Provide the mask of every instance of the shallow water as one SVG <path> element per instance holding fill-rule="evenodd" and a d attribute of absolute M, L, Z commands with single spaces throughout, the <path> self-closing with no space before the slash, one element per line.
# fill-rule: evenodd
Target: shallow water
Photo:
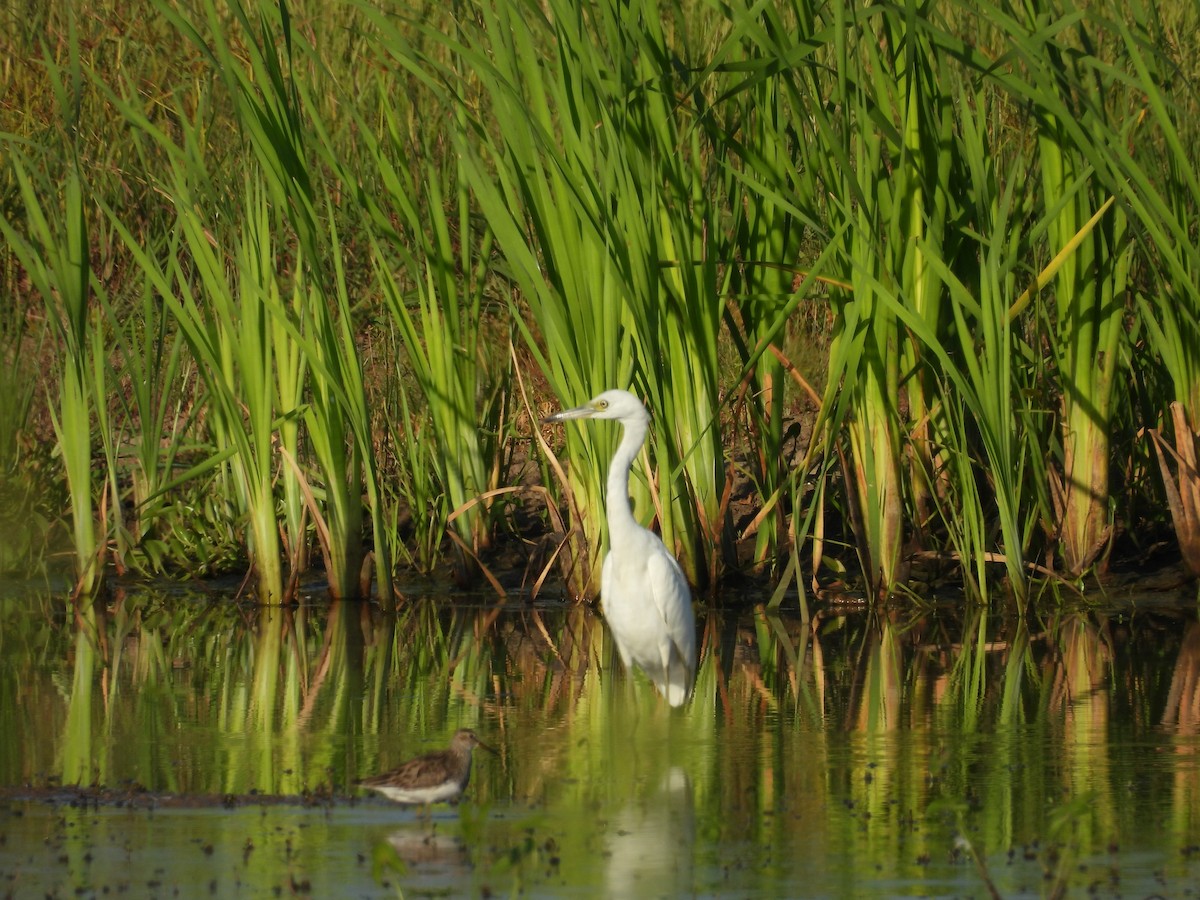
<path fill-rule="evenodd" d="M 535 896 L 988 896 L 1046 896 L 1060 889 L 1103 896 L 1200 896 L 1200 629 L 1194 611 L 1141 605 L 1118 613 L 1064 613 L 1037 623 L 930 613 L 903 621 L 855 610 L 815 622 L 712 610 L 701 616 L 702 658 L 695 696 L 683 710 L 670 710 L 643 678 L 621 672 L 600 619 L 584 608 L 415 601 L 393 616 L 359 603 L 265 611 L 209 596 L 138 589 L 76 617 L 60 597 L 0 599 L 0 692 L 0 766 L 0 890 L 17 895 L 258 896 L 271 893 L 346 896 L 529 894 Z M 458 727 L 474 727 L 499 753 L 476 752 L 472 781 L 462 805 L 435 807 L 431 816 L 355 791 L 352 781 L 444 744 Z"/>

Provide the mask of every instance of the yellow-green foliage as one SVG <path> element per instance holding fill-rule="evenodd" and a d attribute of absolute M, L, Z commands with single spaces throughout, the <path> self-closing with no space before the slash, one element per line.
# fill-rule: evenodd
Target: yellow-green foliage
<path fill-rule="evenodd" d="M 912 556 L 958 561 L 970 594 L 986 594 L 993 562 L 1021 594 L 1034 558 L 1056 558 L 1070 577 L 1087 571 L 1126 527 L 1121 509 L 1169 506 L 1183 551 L 1200 550 L 1200 487 L 1166 454 L 1154 469 L 1149 433 L 1184 459 L 1200 433 L 1200 272 L 1196 5 L 1185 2 L 1137 3 L 1121 10 L 1052 2 L 698 4 L 681 0 L 545 4 L 483 0 L 454 5 L 252 0 L 21 5 L 8 1 L 0 30 L 0 206 L 6 240 L 0 272 L 5 360 L 34 347 L 32 407 L 13 427 L 56 439 L 72 499 L 78 575 L 110 544 L 120 566 L 187 570 L 195 527 L 213 526 L 213 545 L 240 539 L 247 555 L 277 543 L 271 522 L 283 520 L 293 582 L 319 541 L 338 593 L 348 593 L 369 539 L 378 591 L 389 596 L 392 558 L 433 568 L 451 545 L 483 558 L 506 519 L 498 490 L 517 477 L 504 466 L 546 407 L 630 384 L 649 401 L 656 423 L 646 480 L 632 487 L 641 517 L 657 523 L 697 584 L 716 579 L 739 557 L 777 569 L 810 537 L 821 552 L 854 547 L 866 585 L 886 594 L 904 583 Z M 609 442 L 569 436 L 558 500 L 572 499 L 572 586 L 586 594 L 603 544 L 600 493 Z M 226 306 L 245 315 L 242 285 L 263 284 L 269 301 L 254 333 L 233 326 L 209 355 L 212 286 L 223 284 Z M 220 472 L 238 458 L 224 437 L 252 430 L 256 501 Z M 72 295 L 38 273 L 53 271 L 56 238 L 81 240 Z M 216 375 L 260 361 L 252 398 Z M 250 206 L 259 210 L 257 274 L 243 248 Z M 513 358 L 534 402 L 520 411 L 508 386 Z M 37 211 L 65 209 L 73 231 L 41 226 Z M 810 322 L 820 322 L 819 355 L 793 341 Z M 197 495 L 228 508 L 195 514 Z"/>

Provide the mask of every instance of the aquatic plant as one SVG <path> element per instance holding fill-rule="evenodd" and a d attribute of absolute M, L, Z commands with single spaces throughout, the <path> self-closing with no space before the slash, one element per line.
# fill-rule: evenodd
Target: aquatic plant
<path fill-rule="evenodd" d="M 10 146 L 12 166 L 19 186 L 30 234 L 28 238 L 0 215 L 0 231 L 42 298 L 46 320 L 57 342 L 57 383 L 50 413 L 66 479 L 71 513 L 76 591 L 87 602 L 103 584 L 106 540 L 103 521 L 98 521 L 94 501 L 92 420 L 98 406 L 106 399 L 107 369 L 100 332 L 104 325 L 91 301 L 96 283 L 91 268 L 90 228 L 85 207 L 85 188 L 76 162 L 68 167 L 61 208 L 46 205 L 55 195 L 44 183 L 39 187 L 29 161 Z M 67 105 L 66 86 L 59 84 L 62 102 Z"/>
<path fill-rule="evenodd" d="M 243 528 L 264 597 L 286 597 L 319 543 L 334 594 L 362 592 L 368 540 L 377 593 L 391 601 L 394 559 L 431 572 L 444 560 L 486 559 L 494 539 L 524 536 L 530 521 L 506 517 L 504 461 L 528 439 L 505 396 L 518 365 L 532 417 L 610 386 L 633 386 L 658 423 L 632 494 L 642 521 L 654 521 L 696 584 L 715 583 L 737 558 L 782 579 L 773 604 L 828 577 L 884 598 L 903 590 L 912 571 L 957 569 L 969 597 L 989 597 L 997 584 L 1021 598 L 1050 569 L 1079 583 L 1119 541 L 1173 525 L 1182 556 L 1200 572 L 1198 259 L 1194 8 L 1171 1 L 1135 5 L 1122 18 L 1049 0 L 1027 3 L 729 4 L 474 1 L 447 11 L 428 4 L 395 13 L 372 3 L 203 2 L 190 10 L 151 0 L 140 18 L 100 3 L 88 18 L 54 7 L 4 33 L 14 103 L 4 106 L 5 285 L 17 299 L 24 340 L 53 359 L 16 388 L 20 441 L 53 437 L 69 501 L 75 572 L 86 590 L 108 545 L 119 565 L 161 572 L 195 555 L 198 571 L 228 557 L 232 528 Z M 561 560 L 571 594 L 593 594 L 603 533 L 600 493 L 614 435 L 570 432 L 561 459 L 534 453 L 571 522 Z M 802 372 L 780 342 L 804 331 L 802 320 L 828 323 Z M 732 530 L 733 474 L 748 479 L 751 509 Z M 797 424 L 802 390 L 820 409 Z"/>
<path fill-rule="evenodd" d="M 708 558 L 725 534 L 721 506 L 723 478 L 716 346 L 722 311 L 715 260 L 705 244 L 716 231 L 714 211 L 706 206 L 696 135 L 688 136 L 674 114 L 662 35 L 657 24 L 663 11 L 650 2 L 626 9 L 603 3 L 587 16 L 565 3 L 533 16 L 504 2 L 481 4 L 479 26 L 465 27 L 449 50 L 462 55 L 457 71 L 471 73 L 458 90 L 463 97 L 487 99 L 484 115 L 470 108 L 469 128 L 456 139 L 463 172 L 520 292 L 510 312 L 526 344 L 561 403 L 571 405 L 610 386 L 626 386 L 636 375 L 655 414 L 674 426 L 653 438 L 658 478 L 632 488 L 641 503 L 653 502 L 667 543 L 675 548 L 693 581 L 705 576 Z M 568 489 L 573 527 L 565 560 L 573 592 L 594 594 L 603 526 L 601 488 L 611 437 L 570 435 L 566 445 Z"/>

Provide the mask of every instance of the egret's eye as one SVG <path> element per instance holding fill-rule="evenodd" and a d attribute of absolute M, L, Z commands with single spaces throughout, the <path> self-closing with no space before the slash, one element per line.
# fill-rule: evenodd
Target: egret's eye
<path fill-rule="evenodd" d="M 607 400 L 602 400 L 597 402 L 596 406 L 598 410 L 603 410 L 607 408 L 609 404 Z"/>

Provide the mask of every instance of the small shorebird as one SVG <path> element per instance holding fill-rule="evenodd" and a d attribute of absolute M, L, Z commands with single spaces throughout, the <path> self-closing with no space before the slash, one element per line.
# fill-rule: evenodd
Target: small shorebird
<path fill-rule="evenodd" d="M 466 788 L 470 776 L 473 748 L 478 746 L 495 754 L 494 749 L 483 743 L 472 730 L 463 729 L 456 732 L 448 749 L 431 752 L 405 762 L 390 772 L 362 779 L 356 782 L 360 786 L 371 789 L 398 803 L 428 805 L 438 802 L 456 802 Z"/>

